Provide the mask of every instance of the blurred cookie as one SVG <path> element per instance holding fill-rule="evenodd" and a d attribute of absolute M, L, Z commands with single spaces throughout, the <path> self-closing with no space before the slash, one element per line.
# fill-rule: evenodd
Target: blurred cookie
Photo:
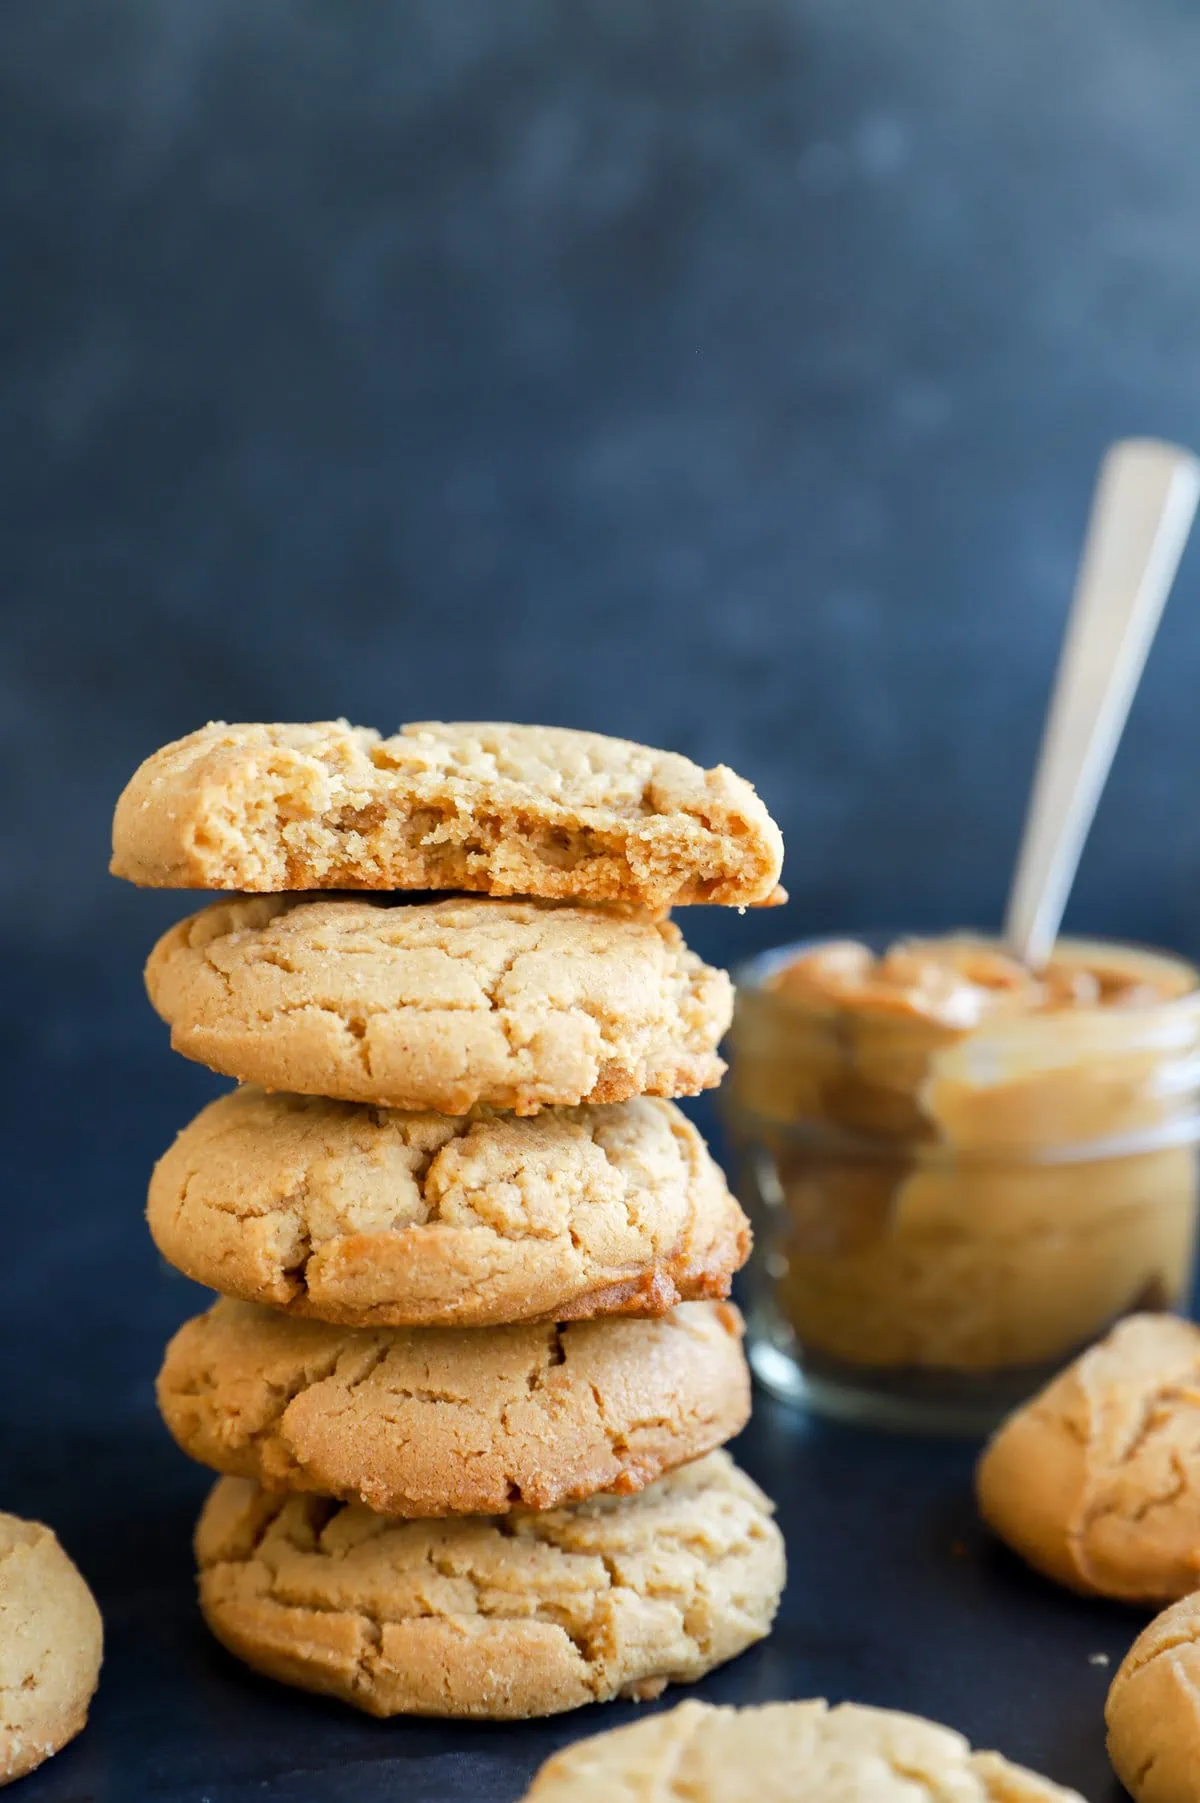
<path fill-rule="evenodd" d="M 425 1516 L 551 1508 L 605 1490 L 628 1494 L 724 1443 L 744 1425 L 751 1407 L 739 1312 L 727 1303 L 687 1303 L 661 1318 L 482 1328 L 351 1329 L 298 1319 L 250 1304 L 225 1300 L 183 1326 L 169 1345 L 158 1383 L 158 1406 L 184 1452 L 219 1471 L 276 1486 L 358 1501 L 386 1515 Z"/>
<path fill-rule="evenodd" d="M 682 757 L 593 733 L 510 724 L 414 724 L 390 738 L 340 721 L 309 724 L 212 724 L 156 752 L 139 768 L 119 800 L 114 818 L 112 872 L 144 885 L 263 892 L 328 888 L 450 890 L 628 904 L 658 910 L 685 903 L 761 904 L 773 899 L 783 859 L 780 833 L 750 785 L 723 766 L 706 771 Z"/>
<path fill-rule="evenodd" d="M 237 1657 L 275 1679 L 340 1698 L 378 1717 L 399 1714 L 517 1718 L 555 1713 L 601 1699 L 656 1696 L 668 1682 L 692 1682 L 768 1633 L 785 1579 L 783 1544 L 766 1497 L 720 1451 L 675 1472 L 632 1498 L 599 1497 L 567 1509 L 489 1518 L 400 1522 L 317 1498 L 266 1492 L 248 1481 L 225 1478 L 212 1491 L 196 1535 L 201 1607 L 212 1631 Z"/>
<path fill-rule="evenodd" d="M 604 1107 L 552 1108 L 528 1119 L 490 1113 L 462 1117 L 390 1111 L 244 1087 L 213 1102 L 184 1130 L 154 1170 L 147 1209 L 151 1233 L 164 1256 L 190 1277 L 225 1294 L 352 1326 L 483 1325 L 617 1313 L 661 1313 L 684 1298 L 724 1297 L 749 1248 L 749 1226 L 694 1126 L 669 1102 L 642 1097 Z"/>
<path fill-rule="evenodd" d="M 962 1803 L 1082 1803 L 1076 1795 L 989 1752 L 974 1753 L 961 1734 L 917 1717 L 848 1703 L 831 1708 L 824 1700 L 777 1703 L 737 1710 L 690 1700 L 672 1710 L 574 1743 L 553 1756 L 537 1773 L 524 1803 L 666 1803 L 685 1798 L 691 1803 L 829 1803 L 857 1798 L 875 1803 L 910 1803 L 918 1796 Z"/>
<path fill-rule="evenodd" d="M 1139 1635 L 1112 1681 L 1106 1707 L 1109 1755 L 1119 1778 L 1138 1803 L 1195 1803 L 1200 1793 L 1200 1595 L 1192 1593 L 1165 1610 Z"/>
<path fill-rule="evenodd" d="M 982 1456 L 976 1477 L 981 1513 L 997 1534 L 1038 1570 L 1073 1589 L 1134 1601 L 1159 1602 L 1181 1596 L 1200 1584 L 1200 1327 L 1165 1314 L 1128 1317 L 1002 1425 Z"/>
<path fill-rule="evenodd" d="M 276 896 L 215 904 L 172 928 L 153 950 L 145 973 L 150 999 L 171 1028 L 174 1048 L 218 1071 L 262 1086 L 407 1109 L 462 1114 L 478 1103 L 529 1114 L 546 1105 L 620 1101 L 643 1092 L 674 1097 L 717 1084 L 725 1067 L 715 1051 L 732 1014 L 730 979 L 690 954 L 673 924 L 619 911 L 467 897 L 400 906 L 365 898 L 296 899 Z"/>
<path fill-rule="evenodd" d="M 30 1773 L 83 1729 L 97 1684 L 102 1656 L 103 1631 L 99 1610 L 83 1578 L 47 1526 L 0 1513 L 0 1786 Z"/>

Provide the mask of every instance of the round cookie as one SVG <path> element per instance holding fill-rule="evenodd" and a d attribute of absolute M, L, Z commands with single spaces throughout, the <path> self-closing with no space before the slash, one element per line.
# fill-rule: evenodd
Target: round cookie
<path fill-rule="evenodd" d="M 829 1803 L 833 1799 L 870 1799 L 872 1803 L 911 1803 L 916 1796 L 956 1803 L 1082 1803 L 1076 1794 L 988 1752 L 975 1753 L 959 1733 L 915 1716 L 852 1704 L 831 1707 L 823 1700 L 777 1703 L 737 1710 L 690 1700 L 669 1711 L 571 1744 L 545 1762 L 526 1795 L 525 1803 L 668 1803 L 685 1797 L 689 1803 L 741 1803 L 749 1796 L 761 1803 Z"/>
<path fill-rule="evenodd" d="M 163 1256 L 189 1276 L 223 1294 L 350 1326 L 489 1325 L 539 1319 L 565 1320 L 609 1313 L 661 1313 L 682 1299 L 725 1296 L 749 1249 L 749 1226 L 695 1128 L 672 1103 L 645 1097 L 607 1106 L 548 1109 L 531 1118 L 401 1113 L 283 1093 L 270 1096 L 249 1085 L 213 1102 L 184 1130 L 154 1170 L 147 1209 L 151 1232 Z"/>
<path fill-rule="evenodd" d="M 717 1083 L 725 1067 L 715 1051 L 732 1014 L 730 980 L 691 954 L 673 924 L 619 911 L 467 897 L 418 904 L 352 897 L 308 899 L 273 896 L 215 904 L 173 927 L 153 949 L 145 974 L 151 1002 L 170 1026 L 174 1049 L 228 1075 L 266 1087 L 409 1109 L 462 1115 L 479 1103 L 528 1115 L 546 1105 L 620 1101 L 638 1094 L 689 1095 Z"/>
<path fill-rule="evenodd" d="M 980 1511 L 993 1530 L 1034 1567 L 1071 1589 L 1139 1602 L 1161 1602 L 1183 1595 L 1200 1584 L 1200 1328 L 1170 1315 L 1145 1315 L 1126 1318 L 1003 1424 L 984 1452 L 976 1474 Z"/>
<path fill-rule="evenodd" d="M 694 1681 L 768 1633 L 785 1579 L 784 1550 L 767 1498 L 722 1452 L 681 1468 L 632 1498 L 602 1497 L 552 1512 L 425 1522 L 389 1521 L 361 1507 L 263 1491 L 248 1481 L 226 1478 L 216 1485 L 202 1514 L 196 1538 L 201 1608 L 212 1631 L 235 1656 L 272 1678 L 340 1698 L 376 1716 L 408 1714 L 508 1719 L 552 1714 L 598 1700 L 655 1697 L 669 1682 Z"/>
<path fill-rule="evenodd" d="M 101 1616 L 89 1588 L 48 1527 L 10 1515 L 0 1513 L 0 1786 L 31 1772 L 82 1730 L 97 1683 L 102 1657 L 103 1635 Z"/>
<path fill-rule="evenodd" d="M 335 888 L 452 890 L 626 903 L 656 910 L 695 901 L 749 906 L 773 900 L 782 860 L 782 837 L 752 787 L 724 766 L 706 771 L 682 757 L 593 733 L 534 726 L 426 723 L 407 726 L 391 738 L 338 721 L 309 724 L 212 724 L 156 752 L 135 774 L 118 802 L 114 822 L 112 872 L 144 885 L 265 892 Z"/>
<path fill-rule="evenodd" d="M 169 1345 L 158 1383 L 158 1406 L 184 1452 L 219 1471 L 280 1487 L 361 1502 L 383 1514 L 409 1517 L 551 1508 L 602 1491 L 630 1493 L 724 1443 L 746 1423 L 750 1401 L 739 1314 L 729 1303 L 688 1303 L 661 1318 L 482 1328 L 351 1329 L 289 1317 L 251 1304 L 224 1300 L 183 1326 Z"/>
<path fill-rule="evenodd" d="M 1188 1595 L 1163 1612 L 1138 1637 L 1114 1677 L 1106 1703 L 1109 1754 L 1118 1777 L 1138 1803 L 1195 1803 L 1200 1765 L 1200 1594 Z"/>

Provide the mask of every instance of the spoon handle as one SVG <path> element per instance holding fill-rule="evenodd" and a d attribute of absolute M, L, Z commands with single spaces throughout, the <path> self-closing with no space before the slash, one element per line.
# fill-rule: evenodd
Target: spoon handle
<path fill-rule="evenodd" d="M 1085 840 L 1200 499 L 1200 460 L 1185 450 L 1154 440 L 1125 440 L 1112 445 L 1101 466 L 1006 915 L 1005 938 L 1011 949 L 1034 970 L 1043 967 L 1053 946 Z"/>

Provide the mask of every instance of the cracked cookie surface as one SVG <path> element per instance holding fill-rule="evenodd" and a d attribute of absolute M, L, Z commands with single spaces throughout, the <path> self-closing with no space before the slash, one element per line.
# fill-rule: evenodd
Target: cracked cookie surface
<path fill-rule="evenodd" d="M 159 1409 L 176 1440 L 187 1454 L 223 1473 L 361 1503 L 384 1514 L 411 1517 L 551 1508 L 604 1490 L 628 1494 L 724 1443 L 746 1423 L 750 1405 L 748 1372 L 741 1347 L 741 1317 L 730 1303 L 685 1303 L 661 1318 L 482 1328 L 352 1329 L 299 1319 L 254 1305 L 223 1299 L 181 1328 L 169 1346 L 158 1383 Z"/>
<path fill-rule="evenodd" d="M 244 1087 L 211 1103 L 179 1136 L 154 1169 L 147 1218 L 163 1256 L 190 1277 L 226 1295 L 345 1325 L 486 1325 L 620 1313 L 659 1314 L 685 1298 L 724 1297 L 749 1248 L 749 1226 L 695 1128 L 672 1103 L 644 1097 L 602 1107 L 545 1109 L 536 1116 L 412 1114 Z"/>
<path fill-rule="evenodd" d="M 90 1589 L 49 1528 L 11 1515 L 0 1513 L 0 1786 L 32 1772 L 83 1729 L 98 1679 L 102 1656 L 103 1631 L 100 1614 Z"/>
<path fill-rule="evenodd" d="M 489 723 L 414 723 L 390 738 L 338 721 L 307 724 L 212 724 L 157 751 L 140 767 L 119 799 L 114 820 L 112 873 L 143 885 L 267 892 L 329 888 L 457 890 L 587 901 L 619 901 L 656 910 L 694 901 L 753 906 L 773 899 L 783 859 L 780 833 L 751 786 L 723 765 L 706 771 L 683 757 L 600 735 L 566 729 Z"/>
<path fill-rule="evenodd" d="M 1195 1803 L 1200 1765 L 1200 1594 L 1191 1593 L 1163 1612 L 1138 1637 L 1114 1677 L 1106 1704 L 1109 1755 L 1119 1778 L 1138 1803 Z"/>
<path fill-rule="evenodd" d="M 1148 1315 L 1127 1318 L 1003 1424 L 981 1458 L 976 1478 L 981 1513 L 995 1532 L 1032 1565 L 1069 1588 L 1132 1601 L 1161 1602 L 1183 1595 L 1200 1584 L 1200 1327 L 1170 1316 Z"/>
<path fill-rule="evenodd" d="M 671 1682 L 694 1681 L 768 1633 L 785 1579 L 783 1544 L 765 1495 L 719 1451 L 677 1471 L 632 1498 L 603 1497 L 549 1512 L 422 1522 L 388 1520 L 357 1506 L 264 1491 L 250 1481 L 227 1478 L 216 1484 L 195 1536 L 202 1607 L 210 1628 L 231 1652 L 269 1677 L 340 1698 L 379 1717 L 403 1713 L 508 1719 L 550 1714 L 621 1695 L 650 1698 Z"/>
<path fill-rule="evenodd" d="M 525 1114 L 544 1106 L 625 1100 L 636 1094 L 685 1095 L 717 1084 L 725 1067 L 715 1051 L 732 1015 L 731 981 L 689 952 L 674 924 L 614 910 L 469 897 L 399 905 L 356 897 L 305 899 L 274 896 L 215 904 L 174 926 L 155 946 L 145 972 L 150 1001 L 170 1026 L 174 1049 L 225 1074 L 265 1087 L 401 1108 L 463 1115 L 478 1103 Z"/>
<path fill-rule="evenodd" d="M 919 1717 L 852 1704 L 831 1707 L 823 1700 L 777 1703 L 738 1710 L 690 1700 L 672 1710 L 570 1745 L 551 1758 L 535 1777 L 524 1803 L 742 1803 L 749 1795 L 764 1803 L 907 1803 L 919 1797 L 927 1803 L 1083 1803 L 1077 1795 L 990 1752 L 974 1753 L 962 1735 Z"/>

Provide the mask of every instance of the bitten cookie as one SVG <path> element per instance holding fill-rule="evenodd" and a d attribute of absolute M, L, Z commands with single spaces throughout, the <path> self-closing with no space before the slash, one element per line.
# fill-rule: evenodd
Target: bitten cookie
<path fill-rule="evenodd" d="M 103 1630 L 99 1610 L 83 1578 L 47 1526 L 0 1513 L 0 1786 L 31 1772 L 83 1730 L 97 1682 L 102 1658 Z"/>
<path fill-rule="evenodd" d="M 1200 1584 L 1200 1328 L 1168 1315 L 1131 1316 L 1066 1369 L 1039 1395 L 1002 1425 L 981 1458 L 976 1477 L 980 1512 L 995 1532 L 1034 1567 L 1072 1589 L 1134 1601 L 1157 1602 L 1180 1596 Z"/>
<path fill-rule="evenodd" d="M 461 1115 L 478 1103 L 526 1114 L 550 1104 L 621 1101 L 638 1094 L 687 1095 L 718 1083 L 724 1067 L 715 1050 L 732 1014 L 730 979 L 690 954 L 674 925 L 616 911 L 466 897 L 416 905 L 355 898 L 305 900 L 265 897 L 215 904 L 172 928 L 153 950 L 145 973 L 151 1002 L 170 1026 L 174 1049 L 228 1075 L 266 1087 L 409 1109 Z"/>
<path fill-rule="evenodd" d="M 1200 1791 L 1200 1594 L 1189 1594 L 1162 1613 L 1139 1635 L 1113 1679 L 1106 1705 L 1109 1755 L 1120 1780 L 1138 1803 L 1195 1803 Z"/>
<path fill-rule="evenodd" d="M 224 1300 L 183 1326 L 169 1345 L 158 1385 L 159 1407 L 182 1450 L 220 1472 L 358 1502 L 385 1514 L 411 1517 L 551 1508 L 601 1491 L 632 1492 L 722 1444 L 745 1425 L 751 1403 L 738 1312 L 728 1303 L 689 1303 L 660 1318 L 468 1329 L 348 1329 L 293 1318 L 246 1303 Z"/>
<path fill-rule="evenodd" d="M 767 1498 L 719 1451 L 670 1475 L 632 1499 L 601 1498 L 548 1513 L 422 1522 L 391 1522 L 357 1506 L 267 1492 L 244 1480 L 222 1479 L 211 1493 L 196 1534 L 201 1607 L 212 1632 L 239 1658 L 272 1678 L 337 1697 L 378 1717 L 400 1714 L 513 1718 L 552 1714 L 601 1699 L 656 1696 L 668 1682 L 694 1681 L 768 1633 L 784 1582 L 784 1550 Z"/>
<path fill-rule="evenodd" d="M 529 1119 L 490 1113 L 461 1117 L 396 1112 L 244 1087 L 210 1104 L 179 1136 L 153 1172 L 147 1209 L 151 1232 L 163 1256 L 190 1277 L 224 1294 L 351 1326 L 474 1326 L 619 1313 L 661 1313 L 684 1298 L 724 1297 L 749 1248 L 749 1226 L 695 1128 L 672 1103 L 643 1097 L 600 1108 L 548 1109 Z"/>
<path fill-rule="evenodd" d="M 536 726 L 425 723 L 407 726 L 391 738 L 340 721 L 309 724 L 212 724 L 158 751 L 139 768 L 117 803 L 111 871 L 143 885 L 267 892 L 329 888 L 455 890 L 588 901 L 619 901 L 654 910 L 686 903 L 760 904 L 773 900 L 783 858 L 780 833 L 750 785 L 723 766 L 707 772 L 685 758 L 592 733 Z"/>
<path fill-rule="evenodd" d="M 715 1803 L 806 1803 L 830 1803 L 834 1799 L 870 1799 L 870 1803 L 909 1803 L 918 1796 L 962 1803 L 1082 1803 L 1078 1796 L 989 1752 L 975 1753 L 959 1733 L 917 1717 L 848 1703 L 831 1708 L 824 1700 L 778 1703 L 738 1710 L 688 1700 L 672 1710 L 570 1745 L 551 1758 L 535 1777 L 524 1803 Z"/>

